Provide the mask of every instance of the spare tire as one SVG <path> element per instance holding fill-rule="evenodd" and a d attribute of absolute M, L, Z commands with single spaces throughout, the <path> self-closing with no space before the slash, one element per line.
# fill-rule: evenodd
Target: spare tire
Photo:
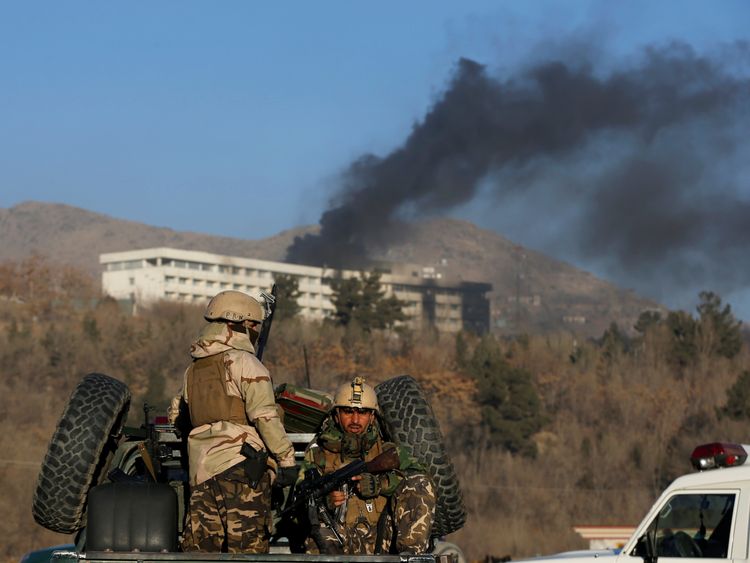
<path fill-rule="evenodd" d="M 121 433 L 130 402 L 130 393 L 126 385 L 119 381 L 103 374 L 92 373 L 84 377 L 74 390 L 55 431 L 42 464 L 33 498 L 32 512 L 37 523 L 52 531 L 62 533 L 72 533 L 83 527 L 87 496 L 90 488 L 102 479 L 108 455 L 114 448 L 116 439 Z"/>
<path fill-rule="evenodd" d="M 443 444 L 443 440 L 434 414 L 419 385 L 412 377 L 404 375 L 390 379 L 376 386 L 380 414 L 390 439 L 407 450 L 428 469 L 435 485 L 437 498 L 435 520 L 433 526 L 433 536 L 444 536 L 460 529 L 466 521 L 466 512 L 457 476 Z"/>

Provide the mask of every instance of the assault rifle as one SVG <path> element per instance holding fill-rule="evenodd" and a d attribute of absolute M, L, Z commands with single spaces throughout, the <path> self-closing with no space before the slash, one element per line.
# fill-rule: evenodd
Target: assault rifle
<path fill-rule="evenodd" d="M 329 474 L 310 479 L 306 479 L 297 484 L 291 494 L 288 502 L 281 514 L 283 516 L 297 509 L 311 501 L 316 503 L 343 484 L 356 476 L 366 472 L 371 473 L 381 473 L 400 468 L 400 462 L 397 450 L 393 448 L 387 450 L 368 462 L 360 460 L 355 461 Z"/>
<path fill-rule="evenodd" d="M 261 296 L 264 301 L 264 306 L 266 313 L 256 345 L 256 356 L 258 360 L 261 360 L 266 345 L 268 340 L 276 306 L 277 294 L 277 288 L 276 284 L 273 284 L 270 294 L 262 291 Z"/>

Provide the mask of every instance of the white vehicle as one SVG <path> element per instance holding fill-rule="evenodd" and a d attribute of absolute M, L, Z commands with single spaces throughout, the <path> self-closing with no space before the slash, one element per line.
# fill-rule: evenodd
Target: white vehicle
<path fill-rule="evenodd" d="M 578 551 L 537 558 L 548 563 L 558 561 L 562 563 L 591 563 L 592 559 L 606 559 L 608 563 L 654 563 L 658 560 L 665 563 L 675 558 L 685 563 L 692 560 L 750 562 L 750 464 L 746 464 L 750 446 L 726 443 L 712 443 L 697 447 L 691 456 L 691 461 L 698 472 L 679 477 L 660 496 L 621 551 Z"/>

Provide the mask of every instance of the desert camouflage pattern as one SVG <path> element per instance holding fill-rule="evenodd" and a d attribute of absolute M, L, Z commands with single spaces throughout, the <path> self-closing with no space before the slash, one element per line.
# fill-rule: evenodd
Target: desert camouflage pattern
<path fill-rule="evenodd" d="M 293 447 L 284 429 L 276 406 L 271 378 L 268 371 L 255 356 L 253 346 L 246 333 L 234 331 L 224 322 L 213 322 L 207 324 L 191 347 L 191 357 L 201 358 L 224 353 L 227 394 L 241 398 L 244 402 L 247 418 L 252 424 L 240 424 L 228 421 L 221 421 L 196 427 L 191 431 L 188 441 L 188 450 L 191 486 L 198 485 L 245 460 L 240 452 L 243 442 L 247 442 L 257 450 L 268 450 L 279 465 L 287 468 L 295 465 Z M 182 393 L 173 399 L 170 411 L 170 419 L 176 419 L 181 399 L 189 404 L 190 398 L 187 392 L 187 368 Z"/>
<path fill-rule="evenodd" d="M 236 466 L 192 488 L 181 548 L 186 552 L 268 553 L 271 524 L 271 488 L 269 474 L 265 474 L 255 489 L 250 488 L 242 466 Z"/>
<path fill-rule="evenodd" d="M 392 550 L 396 553 L 424 553 L 428 551 L 435 509 L 435 496 L 434 487 L 430 479 L 422 473 L 404 477 L 394 495 L 389 499 L 390 509 L 382 516 L 385 520 L 381 525 L 383 535 L 381 553 L 388 553 Z M 374 555 L 377 547 L 378 525 L 364 515 L 358 515 L 353 522 L 340 523 L 336 522 L 338 532 L 344 539 L 344 546 L 340 544 L 332 530 L 321 522 L 319 528 L 314 534 L 320 551 L 329 554 L 342 553 L 352 555 Z M 395 534 L 395 546 L 391 545 Z"/>

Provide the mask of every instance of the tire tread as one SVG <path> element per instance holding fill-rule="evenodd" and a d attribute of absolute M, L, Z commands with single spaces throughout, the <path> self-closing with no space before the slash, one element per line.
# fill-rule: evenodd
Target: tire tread
<path fill-rule="evenodd" d="M 403 375 L 388 380 L 376 386 L 376 391 L 380 412 L 391 440 L 404 447 L 420 462 L 428 468 L 437 490 L 437 499 L 435 519 L 433 526 L 433 535 L 442 537 L 460 529 L 466 521 L 466 511 L 455 470 L 444 447 L 441 433 L 435 417 L 418 383 L 411 376 Z"/>
<path fill-rule="evenodd" d="M 88 491 L 94 483 L 104 448 L 110 437 L 120 434 L 130 400 L 130 392 L 124 383 L 103 374 L 93 373 L 84 377 L 74 390 L 49 444 L 48 450 L 42 463 L 32 503 L 32 513 L 37 523 L 52 531 L 67 534 L 75 532 L 83 526 Z"/>

